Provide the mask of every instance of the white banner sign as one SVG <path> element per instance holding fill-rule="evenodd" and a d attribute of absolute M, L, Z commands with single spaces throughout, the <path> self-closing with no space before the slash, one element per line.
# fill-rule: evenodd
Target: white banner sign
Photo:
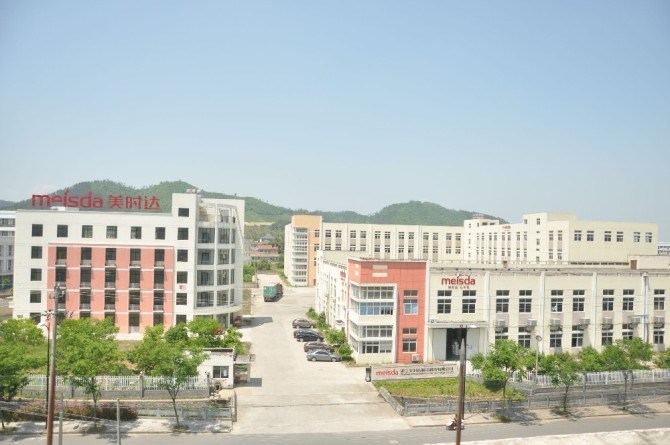
<path fill-rule="evenodd" d="M 429 378 L 444 377 L 458 377 L 458 365 L 454 364 L 436 364 L 434 365 L 422 365 L 400 366 L 372 366 L 371 376 L 372 380 L 381 380 Z"/>

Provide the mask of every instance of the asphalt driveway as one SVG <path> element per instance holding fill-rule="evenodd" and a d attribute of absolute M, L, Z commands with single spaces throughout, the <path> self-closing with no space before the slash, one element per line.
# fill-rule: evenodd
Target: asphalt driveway
<path fill-rule="evenodd" d="M 367 431 L 409 428 L 403 419 L 379 397 L 375 389 L 364 380 L 365 372 L 363 367 L 349 366 L 342 363 L 320 362 L 310 362 L 306 360 L 302 342 L 297 342 L 293 337 L 291 322 L 294 318 L 304 317 L 307 310 L 314 305 L 314 289 L 285 287 L 283 298 L 276 302 L 264 302 L 262 296 L 262 285 L 279 281 L 277 277 L 260 275 L 260 288 L 255 290 L 252 305 L 253 323 L 241 329 L 243 340 L 253 342 L 252 351 L 256 358 L 251 371 L 251 383 L 237 387 L 238 405 L 238 419 L 233 428 L 233 434 L 264 434 L 318 432 Z"/>

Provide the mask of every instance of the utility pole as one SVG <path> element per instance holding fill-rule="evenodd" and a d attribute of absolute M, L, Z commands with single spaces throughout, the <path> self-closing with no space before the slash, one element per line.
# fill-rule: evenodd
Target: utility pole
<path fill-rule="evenodd" d="M 52 336 L 50 357 L 49 382 L 47 420 L 47 445 L 53 445 L 54 416 L 55 412 L 55 399 L 56 377 L 56 354 L 57 332 L 59 309 L 59 300 L 61 295 L 65 296 L 65 289 L 62 289 L 58 286 L 56 286 L 52 295 L 52 299 L 54 300 L 54 311 L 52 317 Z"/>

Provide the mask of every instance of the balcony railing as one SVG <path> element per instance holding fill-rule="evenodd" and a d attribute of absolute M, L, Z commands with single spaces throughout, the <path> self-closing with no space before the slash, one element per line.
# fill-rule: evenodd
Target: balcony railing
<path fill-rule="evenodd" d="M 130 261 L 130 267 L 133 268 L 139 268 L 141 266 L 141 262 L 138 260 L 134 260 Z"/>
<path fill-rule="evenodd" d="M 129 306 L 129 310 L 134 311 L 139 311 L 140 307 L 140 304 L 138 303 L 130 303 Z"/>
<path fill-rule="evenodd" d="M 105 266 L 108 267 L 116 267 L 116 261 L 115 259 L 113 260 L 109 259 L 105 261 Z"/>
<path fill-rule="evenodd" d="M 165 286 L 164 283 L 154 283 L 154 289 L 164 289 Z"/>
<path fill-rule="evenodd" d="M 91 304 L 89 303 L 80 303 L 79 309 L 82 310 L 90 310 L 91 306 Z"/>
<path fill-rule="evenodd" d="M 89 259 L 82 259 L 80 265 L 80 267 L 91 267 L 92 261 Z"/>
<path fill-rule="evenodd" d="M 108 289 L 115 289 L 115 282 L 105 282 L 105 288 Z"/>
<path fill-rule="evenodd" d="M 154 267 L 157 268 L 164 268 L 165 266 L 165 261 L 155 261 Z"/>
<path fill-rule="evenodd" d="M 80 283 L 80 288 L 89 289 L 91 288 L 91 282 L 89 281 L 83 281 L 81 282 Z"/>
<path fill-rule="evenodd" d="M 140 283 L 138 282 L 130 282 L 129 284 L 129 288 L 132 289 L 139 289 L 140 287 Z"/>
<path fill-rule="evenodd" d="M 162 312 L 164 309 L 164 305 L 162 304 L 154 304 L 153 306 L 153 310 L 155 311 Z"/>
<path fill-rule="evenodd" d="M 68 259 L 56 259 L 56 266 L 66 266 L 67 260 Z"/>
<path fill-rule="evenodd" d="M 104 309 L 107 310 L 115 310 L 115 304 L 113 303 L 110 304 L 106 303 L 105 302 Z"/>
<path fill-rule="evenodd" d="M 139 333 L 140 331 L 140 327 L 138 326 L 129 326 L 129 333 Z"/>

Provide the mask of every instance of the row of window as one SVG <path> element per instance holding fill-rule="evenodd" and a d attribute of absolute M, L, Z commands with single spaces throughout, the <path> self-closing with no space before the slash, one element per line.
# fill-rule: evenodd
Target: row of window
<path fill-rule="evenodd" d="M 196 307 L 228 306 L 234 300 L 234 290 L 220 290 L 216 292 L 216 301 L 214 291 L 197 292 Z M 118 296 L 114 290 L 106 290 L 104 296 L 106 310 L 114 309 Z M 140 292 L 131 290 L 128 295 L 129 307 L 132 310 L 138 310 L 141 296 Z M 91 292 L 82 290 L 79 295 L 80 309 L 90 309 L 91 299 Z M 154 310 L 163 310 L 164 295 L 164 291 L 153 291 L 153 302 Z M 33 289 L 30 293 L 30 303 L 42 303 L 42 291 Z M 187 293 L 176 293 L 175 304 L 179 306 L 187 305 Z M 59 302 L 64 304 L 64 301 Z"/>
<path fill-rule="evenodd" d="M 198 228 L 198 243 L 214 243 L 215 235 L 215 228 Z M 219 243 L 224 244 L 235 243 L 235 229 L 223 228 L 219 230 Z M 56 230 L 56 236 L 59 238 L 67 238 L 69 231 L 69 225 L 57 225 Z M 81 238 L 93 238 L 93 225 L 81 225 Z M 106 239 L 118 239 L 118 226 L 106 226 Z M 130 226 L 130 239 L 142 239 L 142 226 Z M 185 227 L 181 227 L 177 229 L 177 240 L 189 240 L 189 228 Z M 166 240 L 166 227 L 155 227 L 154 240 Z M 32 237 L 43 237 L 43 224 L 32 224 Z"/>
<path fill-rule="evenodd" d="M 574 326 L 570 336 L 570 346 L 573 348 L 579 348 L 584 347 L 584 332 Z M 562 331 L 554 331 L 549 334 L 549 348 L 562 348 L 565 335 Z M 531 334 L 520 331 L 517 337 L 518 344 L 531 349 Z M 601 334 L 601 344 L 604 346 L 613 344 L 614 338 L 614 334 L 612 330 L 603 330 Z M 657 345 L 664 345 L 664 329 L 654 329 L 652 336 L 652 344 Z M 509 339 L 509 335 L 506 328 L 495 334 L 495 341 Z M 634 336 L 634 331 L 631 329 L 623 329 L 621 339 L 632 339 Z"/>
<path fill-rule="evenodd" d="M 573 234 L 573 241 L 582 241 L 583 237 L 583 230 L 575 230 Z M 595 241 L 595 230 L 587 230 L 585 239 L 590 242 Z M 611 242 L 613 238 L 612 237 L 612 231 L 603 231 L 603 242 Z M 646 243 L 653 243 L 653 232 L 645 232 L 644 239 Z M 624 242 L 624 231 L 617 231 L 615 235 L 616 237 L 616 242 Z M 637 243 L 641 242 L 641 232 L 633 232 L 633 242 Z"/>
<path fill-rule="evenodd" d="M 415 232 L 406 232 L 402 231 L 398 233 L 398 240 L 405 240 L 405 234 L 407 234 L 407 240 L 415 240 Z M 452 237 L 457 242 L 461 240 L 461 233 L 447 233 L 445 236 L 446 241 L 452 241 Z M 358 238 L 363 239 L 367 239 L 367 231 L 363 230 L 358 231 Z M 357 231 L 353 230 L 349 230 L 349 239 L 357 239 Z M 391 231 L 383 231 L 383 238 L 389 240 L 391 239 Z M 335 238 L 342 238 L 343 230 L 334 230 Z M 382 231 L 374 231 L 374 239 L 382 239 Z M 431 234 L 427 232 L 423 232 L 423 240 L 427 241 L 431 238 Z M 325 238 L 331 238 L 333 231 L 328 228 L 325 232 Z M 439 234 L 433 231 L 432 236 L 432 241 L 439 241 Z M 320 238 L 320 230 L 315 230 L 315 237 Z"/>

